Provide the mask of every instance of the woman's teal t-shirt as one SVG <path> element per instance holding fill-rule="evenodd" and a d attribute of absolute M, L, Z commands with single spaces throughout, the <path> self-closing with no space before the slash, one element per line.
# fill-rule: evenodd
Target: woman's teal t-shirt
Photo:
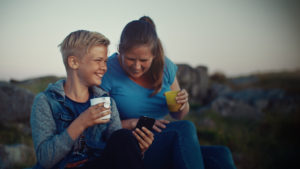
<path fill-rule="evenodd" d="M 152 89 L 145 88 L 136 83 L 129 78 L 126 73 L 122 68 L 118 60 L 118 54 L 116 53 L 111 56 L 108 59 L 107 65 L 108 69 L 102 80 L 101 87 L 109 93 L 111 97 L 115 100 L 120 116 L 121 120 L 125 119 L 134 118 L 138 118 L 141 116 L 146 116 L 151 117 L 157 119 L 161 119 L 169 113 L 166 102 L 165 97 L 163 93 L 170 90 L 170 87 L 174 81 L 175 77 L 176 77 L 177 67 L 172 61 L 165 57 L 165 62 L 163 78 L 162 90 L 154 96 L 150 97 L 150 96 L 153 91 Z"/>

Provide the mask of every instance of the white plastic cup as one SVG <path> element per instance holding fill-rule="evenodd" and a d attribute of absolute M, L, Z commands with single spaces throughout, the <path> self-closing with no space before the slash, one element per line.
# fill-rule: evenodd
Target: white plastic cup
<path fill-rule="evenodd" d="M 111 107 L 110 106 L 110 97 L 98 97 L 100 98 L 96 98 L 90 99 L 91 106 L 101 103 L 104 103 L 104 107 L 107 108 Z M 102 120 L 110 119 L 111 118 L 111 114 L 109 114 L 100 118 Z M 102 112 L 102 113 L 107 111 L 108 110 Z"/>

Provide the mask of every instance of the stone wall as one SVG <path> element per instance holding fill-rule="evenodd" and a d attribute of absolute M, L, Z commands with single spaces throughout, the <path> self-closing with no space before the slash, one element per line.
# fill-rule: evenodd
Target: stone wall
<path fill-rule="evenodd" d="M 193 68 L 190 66 L 186 64 L 178 64 L 177 78 L 181 88 L 187 90 L 189 94 L 189 98 L 191 103 L 203 104 L 203 102 L 207 94 L 209 87 L 209 80 L 208 71 L 207 67 L 203 66 L 199 66 L 195 68 Z"/>
<path fill-rule="evenodd" d="M 8 122 L 6 123 L 13 122 L 20 122 L 29 123 L 29 118 L 31 110 L 31 106 L 33 102 L 34 96 L 34 94 L 28 90 L 18 87 L 9 83 L 4 82 L 0 82 L 0 111 L 1 109 L 0 118 L 0 122 Z"/>

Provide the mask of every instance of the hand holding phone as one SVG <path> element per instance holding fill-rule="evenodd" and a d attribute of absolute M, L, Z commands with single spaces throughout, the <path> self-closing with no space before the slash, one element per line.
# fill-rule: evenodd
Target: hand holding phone
<path fill-rule="evenodd" d="M 151 132 L 154 124 L 155 123 L 155 119 L 143 116 L 141 116 L 138 121 L 136 127 L 133 132 L 134 136 L 135 136 L 139 143 L 139 145 L 141 149 L 142 155 L 147 150 L 152 143 L 154 139 L 154 134 Z M 142 130 L 142 127 L 146 127 L 144 128 Z"/>
<path fill-rule="evenodd" d="M 155 119 L 149 117 L 143 116 L 141 116 L 138 121 L 136 127 L 137 128 L 141 129 L 143 126 L 147 128 L 147 129 L 151 131 L 153 126 L 155 122 Z"/>

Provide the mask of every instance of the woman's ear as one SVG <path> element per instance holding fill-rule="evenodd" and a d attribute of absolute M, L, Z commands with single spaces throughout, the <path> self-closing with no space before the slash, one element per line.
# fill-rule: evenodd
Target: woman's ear
<path fill-rule="evenodd" d="M 69 56 L 68 59 L 68 66 L 72 69 L 78 69 L 79 67 L 79 62 L 78 57 L 74 56 Z"/>

